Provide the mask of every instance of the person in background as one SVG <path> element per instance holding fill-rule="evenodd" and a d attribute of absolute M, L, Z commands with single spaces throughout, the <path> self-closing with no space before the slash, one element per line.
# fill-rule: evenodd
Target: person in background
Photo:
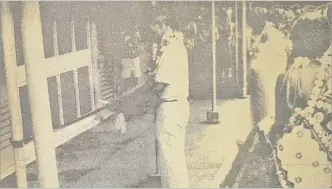
<path fill-rule="evenodd" d="M 140 53 L 141 55 L 140 45 L 141 37 L 138 30 L 138 26 L 134 26 L 134 27 L 126 30 L 122 30 L 121 35 L 122 39 L 121 52 L 121 63 L 120 67 L 121 73 L 121 82 L 119 88 L 120 88 L 117 92 L 118 95 L 120 95 L 126 91 L 132 89 L 139 84 L 140 80 L 141 80 L 143 75 L 141 69 L 141 62 Z M 142 107 L 140 108 L 133 108 L 131 112 L 135 112 L 135 115 L 144 115 L 147 111 Z M 131 120 L 132 116 L 128 114 L 124 114 L 125 120 L 127 121 Z M 119 112 L 118 116 L 122 116 L 122 113 Z M 126 106 L 131 107 L 128 103 Z"/>
<path fill-rule="evenodd" d="M 134 87 L 138 84 L 138 80 L 142 75 L 141 71 L 140 52 L 140 46 L 139 41 L 140 43 L 139 35 L 136 35 L 138 31 L 134 31 L 135 29 L 134 27 L 133 29 L 125 31 L 122 32 L 122 36 L 121 36 L 123 40 L 121 51 L 122 51 L 121 68 L 121 74 L 122 82 L 120 92 L 121 93 Z"/>

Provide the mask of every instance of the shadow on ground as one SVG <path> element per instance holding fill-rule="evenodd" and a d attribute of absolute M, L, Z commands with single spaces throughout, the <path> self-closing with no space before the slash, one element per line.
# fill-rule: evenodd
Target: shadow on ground
<path fill-rule="evenodd" d="M 282 188 L 278 180 L 276 173 L 276 168 L 275 166 L 271 148 L 270 147 L 263 138 L 252 131 L 252 139 L 248 138 L 248 139 L 253 141 L 246 141 L 246 144 L 242 147 L 246 149 L 240 151 L 236 159 L 233 164 L 233 166 L 226 179 L 221 185 L 221 187 L 242 188 Z"/>

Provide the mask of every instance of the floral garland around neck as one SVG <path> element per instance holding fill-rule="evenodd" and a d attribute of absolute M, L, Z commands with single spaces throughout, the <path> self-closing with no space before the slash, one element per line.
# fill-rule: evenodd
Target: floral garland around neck
<path fill-rule="evenodd" d="M 332 92 L 330 88 L 331 76 L 331 68 L 330 64 L 325 64 L 323 63 L 318 70 L 312 91 L 309 99 L 307 103 L 307 107 L 303 109 L 296 107 L 293 112 L 292 116 L 290 117 L 289 122 L 286 126 L 284 130 L 285 132 L 289 132 L 293 126 L 299 126 L 303 124 L 311 129 L 315 138 L 319 144 L 322 149 L 327 153 L 328 157 L 331 161 L 332 151 L 332 124 L 331 120 L 332 112 Z M 295 62 L 293 69 L 297 69 L 309 66 L 310 60 L 305 58 L 301 58 Z"/>
<path fill-rule="evenodd" d="M 183 37 L 182 33 L 173 32 L 172 30 L 168 29 L 161 39 L 161 43 L 157 45 L 157 51 L 156 51 L 154 60 L 156 68 L 152 71 L 153 70 L 148 71 L 150 72 L 150 75 L 155 75 L 157 71 L 159 66 L 157 66 L 164 52 L 165 48 L 177 41 L 182 39 L 183 41 Z"/>
<path fill-rule="evenodd" d="M 183 39 L 183 35 L 181 33 L 177 33 L 169 30 L 167 30 L 163 37 L 162 36 L 161 42 L 158 46 L 157 44 L 157 49 L 155 62 L 158 63 L 166 47 L 167 47 L 171 44 L 178 40 Z"/>
<path fill-rule="evenodd" d="M 162 48 L 166 47 L 175 42 L 176 41 L 180 40 L 182 39 L 183 41 L 183 34 L 179 32 L 174 32 L 173 30 L 169 29 L 168 29 L 162 38 L 161 43 Z"/>

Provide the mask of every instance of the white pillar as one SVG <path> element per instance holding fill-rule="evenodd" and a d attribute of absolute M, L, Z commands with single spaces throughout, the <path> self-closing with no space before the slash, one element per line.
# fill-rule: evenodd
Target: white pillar
<path fill-rule="evenodd" d="M 238 3 L 239 2 L 235 1 L 235 13 L 234 11 L 235 17 L 235 65 L 236 73 L 235 71 L 236 75 L 236 83 L 239 87 L 239 57 L 238 59 L 239 55 L 239 27 L 238 29 L 239 25 L 238 10 Z M 242 90 L 241 88 L 240 90 Z"/>
<path fill-rule="evenodd" d="M 1 2 L 1 16 L 0 14 L 2 29 L 3 50 L 4 54 L 4 64 L 6 79 L 7 92 L 11 123 L 12 143 L 14 151 L 15 167 L 16 180 L 18 188 L 27 188 L 27 183 L 26 168 L 24 150 L 24 139 L 22 121 L 21 109 L 20 104 L 19 89 L 17 85 L 16 76 L 16 70 L 17 66 L 16 61 L 15 40 L 14 31 L 14 24 L 12 14 L 8 2 Z"/>
<path fill-rule="evenodd" d="M 248 38 L 247 37 L 247 29 L 246 8 L 246 1 L 242 1 L 242 61 L 243 59 L 242 64 L 243 64 L 242 68 L 242 77 L 243 81 L 242 90 L 242 97 L 246 97 L 247 95 L 247 42 Z"/>
<path fill-rule="evenodd" d="M 215 1 L 213 0 L 211 8 L 212 8 L 212 18 L 211 16 L 212 22 L 212 29 L 211 33 L 212 39 L 212 109 L 211 111 L 207 113 L 207 122 L 210 123 L 214 124 L 215 123 L 219 123 L 219 114 L 216 110 L 216 32 L 215 13 Z"/>
<path fill-rule="evenodd" d="M 53 140 L 53 132 L 50 107 L 46 69 L 46 65 L 44 63 L 44 52 L 42 30 L 41 26 L 40 9 L 39 2 L 23 2 L 23 11 L 21 24 L 23 43 L 23 48 L 25 64 L 25 69 L 30 102 L 31 108 L 33 128 L 35 146 L 38 171 L 38 176 L 41 189 L 42 188 L 57 188 L 59 187 L 57 166 L 55 150 L 55 146 Z"/>
<path fill-rule="evenodd" d="M 160 177 L 159 162 L 159 151 L 158 146 L 159 148 L 157 140 L 155 140 L 155 146 L 156 162 L 156 172 L 153 174 L 149 176 L 154 177 Z M 154 62 L 156 58 L 157 47 L 157 44 L 153 43 L 151 44 L 152 46 L 152 58 Z M 156 124 L 156 111 L 158 110 L 154 109 L 154 124 Z M 152 1 L 152 6 L 156 6 L 157 5 L 156 1 Z M 156 134 L 156 130 L 155 128 L 155 132 Z"/>
<path fill-rule="evenodd" d="M 212 111 L 215 111 L 216 107 L 216 31 L 215 14 L 215 3 L 216 2 L 212 1 L 212 69 L 213 67 L 212 79 L 213 83 L 212 81 Z"/>

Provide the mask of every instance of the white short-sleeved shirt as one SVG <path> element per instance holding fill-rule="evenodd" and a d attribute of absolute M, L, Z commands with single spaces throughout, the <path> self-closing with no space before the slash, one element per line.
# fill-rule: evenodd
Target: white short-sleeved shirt
<path fill-rule="evenodd" d="M 158 68 L 156 74 L 155 81 L 160 83 L 164 83 L 168 84 L 161 96 L 162 99 L 167 101 L 174 100 L 187 100 L 189 93 L 189 81 L 188 60 L 188 56 L 187 51 L 185 47 L 183 39 L 183 34 L 177 33 L 175 39 L 173 39 L 171 43 L 165 47 L 163 47 L 163 53 L 158 62 Z"/>

